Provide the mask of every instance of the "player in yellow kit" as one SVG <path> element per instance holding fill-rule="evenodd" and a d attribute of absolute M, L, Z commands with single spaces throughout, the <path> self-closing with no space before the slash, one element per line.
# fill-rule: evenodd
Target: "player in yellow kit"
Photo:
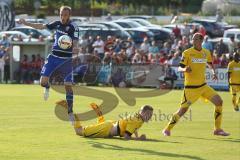
<path fill-rule="evenodd" d="M 163 131 L 164 136 L 170 136 L 171 130 L 182 116 L 186 113 L 190 105 L 197 101 L 201 97 L 202 97 L 212 102 L 215 106 L 215 114 L 214 112 L 215 120 L 215 128 L 213 133 L 214 135 L 227 136 L 230 134 L 225 132 L 221 129 L 222 111 L 222 106 L 223 102 L 221 98 L 211 87 L 206 84 L 205 76 L 206 66 L 207 65 L 212 69 L 213 75 L 213 79 L 217 81 L 217 76 L 214 69 L 212 64 L 212 60 L 210 52 L 206 49 L 202 48 L 203 36 L 199 33 L 195 33 L 193 36 L 193 47 L 190 48 L 184 51 L 182 57 L 179 68 L 178 67 L 179 72 L 183 72 L 185 77 L 184 86 L 185 86 L 180 108 L 176 113 L 174 113 L 170 121 Z"/>
<path fill-rule="evenodd" d="M 144 134 L 143 133 L 140 137 L 138 134 L 138 130 L 142 125 L 144 122 L 148 122 L 151 118 L 153 113 L 153 108 L 149 105 L 145 105 L 141 107 L 140 111 L 130 116 L 124 118 L 117 121 L 105 121 L 101 111 L 97 104 L 93 103 L 92 102 L 91 107 L 94 109 L 98 116 L 98 123 L 96 124 L 86 126 L 82 126 L 79 120 L 79 118 L 75 113 L 75 122 L 73 122 L 74 128 L 77 135 L 85 137 L 96 138 L 110 138 L 116 136 L 124 137 L 125 139 L 146 140 L 146 135 Z M 57 103 L 66 108 L 67 106 L 63 100 L 60 104 L 59 102 Z M 133 139 L 132 134 L 136 135 Z"/>
<path fill-rule="evenodd" d="M 240 96 L 237 101 L 237 93 L 240 92 L 240 57 L 239 53 L 235 52 L 233 56 L 233 61 L 231 61 L 228 65 L 228 79 L 231 95 L 232 93 L 232 102 L 235 111 L 239 111 L 240 100 Z"/>

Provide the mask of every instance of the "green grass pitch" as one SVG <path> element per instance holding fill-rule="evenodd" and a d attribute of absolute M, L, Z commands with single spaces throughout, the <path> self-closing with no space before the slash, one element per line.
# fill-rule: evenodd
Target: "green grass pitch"
<path fill-rule="evenodd" d="M 158 159 L 165 160 L 240 160 L 240 112 L 234 112 L 231 103 L 231 96 L 229 92 L 218 92 L 224 100 L 223 123 L 223 128 L 232 134 L 228 137 L 217 137 L 212 135 L 213 125 L 213 105 L 200 100 L 191 106 L 191 112 L 187 113 L 183 120 L 179 122 L 173 130 L 171 138 L 162 136 L 161 131 L 167 123 L 167 116 L 176 111 L 178 108 L 182 93 L 180 90 L 172 91 L 167 94 L 156 97 L 146 98 L 138 98 L 136 106 L 128 106 L 120 99 L 117 107 L 111 112 L 105 115 L 105 119 L 117 119 L 126 112 L 134 112 L 140 108 L 136 107 L 145 104 L 150 104 L 154 106 L 154 116 L 152 121 L 142 127 L 139 132 L 140 134 L 145 133 L 151 141 L 126 141 L 118 138 L 112 139 L 97 139 L 83 138 L 75 135 L 70 123 L 59 120 L 54 113 L 55 103 L 57 100 L 64 99 L 65 95 L 56 92 L 51 90 L 50 95 L 50 99 L 46 102 L 42 99 L 43 90 L 40 86 L 34 85 L 0 85 L 0 160 L 57 160 L 98 159 L 111 160 L 115 159 L 120 160 L 154 160 Z M 84 112 L 90 110 L 89 103 L 94 102 L 101 103 L 101 100 L 95 99 L 90 97 L 75 96 L 74 109 L 78 112 Z M 106 91 L 116 94 L 113 88 L 96 88 Z M 96 123 L 96 120 L 92 120 L 81 123 L 86 124 Z"/>

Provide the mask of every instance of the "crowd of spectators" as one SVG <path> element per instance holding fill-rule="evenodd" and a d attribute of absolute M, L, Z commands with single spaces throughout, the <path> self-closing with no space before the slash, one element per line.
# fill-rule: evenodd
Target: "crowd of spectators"
<path fill-rule="evenodd" d="M 205 29 L 202 27 L 197 28 L 195 27 L 191 28 L 185 24 L 183 28 L 179 29 L 177 25 L 172 29 L 172 38 L 163 42 L 155 41 L 146 37 L 143 38 L 143 42 L 139 44 L 134 43 L 133 39 L 129 37 L 126 41 L 109 35 L 105 41 L 100 36 L 94 37 L 90 36 L 88 37 L 84 37 L 79 41 L 80 45 L 79 52 L 80 61 L 89 63 L 110 64 L 120 65 L 129 64 L 158 64 L 166 66 L 178 66 L 181 60 L 182 52 L 192 46 L 191 38 L 194 33 L 199 32 L 204 35 L 204 39 L 202 47 L 211 51 L 213 59 L 214 66 L 218 68 L 226 68 L 234 52 L 238 50 L 239 52 L 240 44 L 236 42 L 232 36 L 228 44 L 223 43 L 222 39 L 216 43 L 210 41 Z M 44 62 L 43 58 L 39 55 L 32 55 L 31 61 L 26 53 L 22 58 L 18 69 L 14 73 L 14 79 L 22 83 L 31 83 L 37 80 L 39 80 L 41 68 Z M 10 44 L 7 36 L 3 35 L 0 41 L 0 71 L 1 83 L 4 79 L 8 83 L 10 72 L 10 67 L 9 48 Z M 13 40 L 18 41 L 23 41 L 20 35 Z M 32 41 L 31 34 L 26 42 Z M 40 36 L 38 41 L 44 41 L 43 37 Z"/>
<path fill-rule="evenodd" d="M 0 40 L 0 78 L 1 76 L 0 81 L 2 84 L 5 80 L 5 84 L 6 82 L 7 84 L 10 77 L 10 57 L 9 55 L 10 43 L 7 37 L 7 35 L 3 35 L 1 39 Z"/>
<path fill-rule="evenodd" d="M 28 56 L 29 55 L 24 54 L 20 62 L 20 66 L 19 69 L 16 70 L 14 74 L 14 79 L 16 79 L 18 83 L 30 84 L 34 82 L 35 80 L 38 81 L 40 77 L 40 75 L 41 69 L 44 63 L 44 59 L 39 55 L 41 54 L 33 55 L 31 57 L 31 61 Z"/>
<path fill-rule="evenodd" d="M 185 28 L 181 30 L 176 26 L 173 30 L 173 38 L 163 42 L 159 42 L 148 39 L 146 36 L 141 44 L 135 44 L 131 38 L 126 41 L 120 39 L 112 36 L 108 36 L 106 41 L 103 41 L 101 37 L 97 36 L 95 39 L 91 36 L 83 38 L 80 42 L 80 47 L 79 57 L 92 57 L 87 59 L 95 62 L 99 62 L 107 63 L 112 62 L 112 64 L 151 64 L 161 64 L 163 65 L 168 64 L 172 66 L 178 66 L 181 59 L 182 52 L 192 46 L 191 38 L 194 33 L 199 32 L 205 34 L 203 43 L 202 47 L 207 49 L 211 52 L 213 56 L 213 60 L 216 67 L 221 67 L 225 68 L 231 59 L 233 52 L 239 50 L 240 44 L 235 42 L 233 37 L 228 44 L 223 43 L 222 39 L 216 43 L 209 41 L 209 38 L 204 28 L 200 27 L 199 29 L 192 29 L 192 33 L 189 29 Z"/>

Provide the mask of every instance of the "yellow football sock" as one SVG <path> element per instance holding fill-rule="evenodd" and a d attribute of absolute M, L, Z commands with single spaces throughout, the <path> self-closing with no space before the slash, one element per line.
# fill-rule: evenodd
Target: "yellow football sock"
<path fill-rule="evenodd" d="M 240 98 L 239 96 L 237 103 L 238 108 L 240 104 Z"/>
<path fill-rule="evenodd" d="M 101 123 L 105 121 L 105 120 L 103 116 L 99 116 L 98 119 L 98 123 Z"/>
<path fill-rule="evenodd" d="M 74 115 L 75 119 L 74 124 L 74 128 L 78 128 L 82 127 L 79 119 L 77 115 L 75 113 Z"/>
<path fill-rule="evenodd" d="M 176 113 L 174 114 L 173 115 L 170 121 L 166 127 L 165 129 L 167 130 L 171 130 L 173 128 L 180 118 L 180 116 Z"/>
<path fill-rule="evenodd" d="M 217 106 L 216 105 L 214 114 L 215 120 L 215 129 L 221 129 L 222 114 L 222 106 Z"/>
<path fill-rule="evenodd" d="M 237 106 L 237 102 L 236 98 L 237 100 L 236 94 L 233 94 L 232 97 L 232 103 L 235 109 Z"/>

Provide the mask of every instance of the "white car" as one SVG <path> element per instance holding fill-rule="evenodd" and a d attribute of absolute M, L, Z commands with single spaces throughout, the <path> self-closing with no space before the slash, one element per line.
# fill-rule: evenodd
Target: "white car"
<path fill-rule="evenodd" d="M 224 31 L 223 40 L 223 42 L 228 43 L 229 42 L 231 37 L 234 37 L 234 39 L 236 42 L 240 42 L 240 28 L 235 28 L 233 29 L 229 29 Z"/>
<path fill-rule="evenodd" d="M 24 42 L 27 42 L 29 40 L 29 36 L 22 32 L 18 31 L 4 31 L 0 32 L 0 37 L 4 36 L 2 35 L 7 35 L 9 40 L 17 41 L 19 36 L 21 36 Z M 38 41 L 38 39 L 32 38 L 31 37 L 31 41 L 36 42 Z"/>

